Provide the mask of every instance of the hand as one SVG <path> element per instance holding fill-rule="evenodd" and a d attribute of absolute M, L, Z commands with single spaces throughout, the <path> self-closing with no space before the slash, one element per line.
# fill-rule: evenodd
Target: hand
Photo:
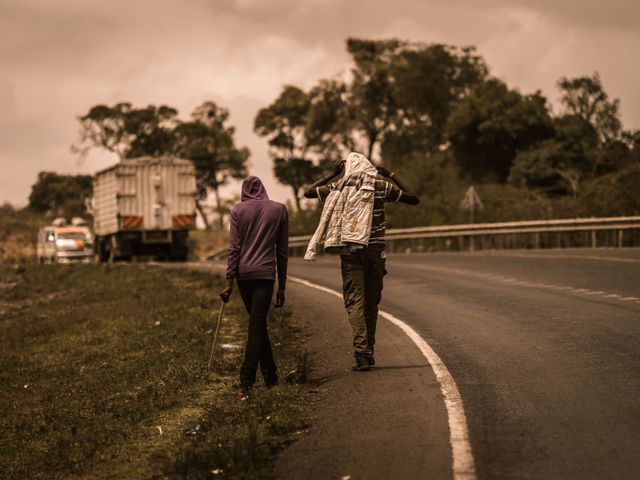
<path fill-rule="evenodd" d="M 343 169 L 345 164 L 345 160 L 341 160 L 337 162 L 336 163 L 333 170 L 333 176 L 337 176 L 341 173 Z"/>
<path fill-rule="evenodd" d="M 385 167 L 381 165 L 377 165 L 376 168 L 379 174 L 383 176 L 384 177 L 389 178 L 392 172 L 391 172 Z"/>
<path fill-rule="evenodd" d="M 233 289 L 232 285 L 227 285 L 223 291 L 219 294 L 221 299 L 224 303 L 228 303 L 230 297 Z"/>
<path fill-rule="evenodd" d="M 279 308 L 283 306 L 285 302 L 285 291 L 283 290 L 278 290 L 276 294 L 276 298 L 275 307 Z"/>

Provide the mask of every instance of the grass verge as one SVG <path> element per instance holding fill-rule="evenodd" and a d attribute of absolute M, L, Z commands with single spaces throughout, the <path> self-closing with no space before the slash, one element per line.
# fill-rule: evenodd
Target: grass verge
<path fill-rule="evenodd" d="M 247 319 L 238 296 L 234 295 L 226 311 L 212 373 L 205 371 L 217 307 L 216 294 L 221 288 L 223 279 L 211 273 L 137 265 L 72 265 L 38 266 L 29 264 L 24 272 L 0 265 L 0 410 L 0 477 L 9 479 L 100 478 L 270 478 L 276 453 L 305 429 L 308 388 L 298 382 L 306 374 L 306 354 L 298 348 L 302 330 L 287 310 L 273 312 L 270 325 L 274 351 L 281 375 L 298 369 L 294 382 L 269 390 L 258 387 L 251 402 L 240 401 L 235 387 L 242 351 L 222 344 L 243 346 Z"/>

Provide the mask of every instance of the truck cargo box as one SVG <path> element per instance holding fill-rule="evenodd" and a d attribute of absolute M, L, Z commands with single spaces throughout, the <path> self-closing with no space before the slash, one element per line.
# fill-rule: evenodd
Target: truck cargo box
<path fill-rule="evenodd" d="M 94 174 L 92 204 L 97 252 L 101 259 L 116 255 L 126 259 L 134 255 L 163 253 L 161 247 L 143 248 L 150 244 L 173 244 L 174 248 L 167 247 L 165 253 L 167 257 L 186 258 L 186 241 L 187 231 L 195 227 L 195 203 L 196 187 L 195 168 L 189 160 L 166 157 L 143 157 L 125 160 Z"/>
<path fill-rule="evenodd" d="M 94 231 L 97 236 L 111 234 L 124 230 L 164 230 L 193 228 L 195 219 L 195 199 L 196 189 L 195 170 L 191 161 L 169 157 L 142 157 L 134 159 L 125 160 L 95 174 L 93 189 Z"/>

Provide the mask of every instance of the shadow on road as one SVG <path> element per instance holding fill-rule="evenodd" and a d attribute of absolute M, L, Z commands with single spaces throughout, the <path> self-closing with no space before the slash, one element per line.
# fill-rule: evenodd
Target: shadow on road
<path fill-rule="evenodd" d="M 374 366 L 371 371 L 382 370 L 396 370 L 405 369 L 426 368 L 430 366 L 427 364 L 422 364 L 420 365 L 401 365 L 379 366 Z"/>

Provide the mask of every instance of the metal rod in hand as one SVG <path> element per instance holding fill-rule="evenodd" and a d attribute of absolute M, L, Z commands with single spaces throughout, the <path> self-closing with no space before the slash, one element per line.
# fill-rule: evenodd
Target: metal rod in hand
<path fill-rule="evenodd" d="M 217 342 L 221 321 L 225 310 L 226 302 L 223 301 L 218 316 L 217 323 L 215 331 L 213 343 L 207 368 L 210 371 L 214 355 L 215 347 Z"/>

